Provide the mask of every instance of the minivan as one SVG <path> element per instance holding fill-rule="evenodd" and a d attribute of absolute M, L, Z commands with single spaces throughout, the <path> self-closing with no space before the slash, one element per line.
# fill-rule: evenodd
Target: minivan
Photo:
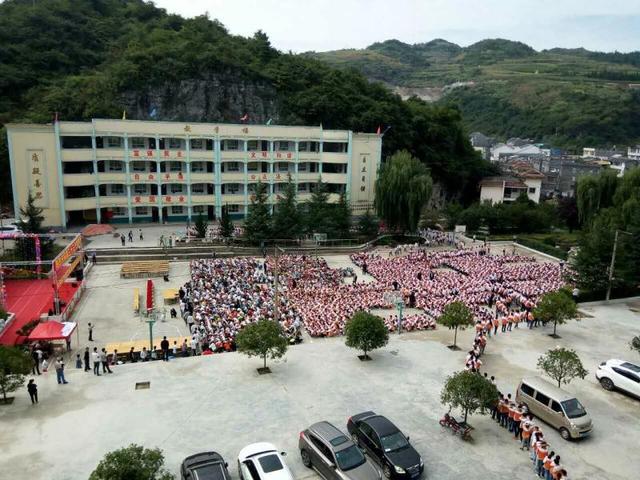
<path fill-rule="evenodd" d="M 540 419 L 558 429 L 563 439 L 568 440 L 588 436 L 592 430 L 592 420 L 580 402 L 573 396 L 540 377 L 529 377 L 521 380 L 516 393 L 516 402 L 525 404 L 528 408 L 529 412 Z"/>

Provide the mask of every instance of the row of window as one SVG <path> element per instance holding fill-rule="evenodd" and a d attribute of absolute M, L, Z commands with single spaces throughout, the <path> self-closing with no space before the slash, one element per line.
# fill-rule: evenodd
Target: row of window
<path fill-rule="evenodd" d="M 152 216 L 153 212 L 152 207 L 142 206 L 132 207 L 132 216 Z M 170 206 L 166 212 L 170 215 L 188 215 L 188 207 L 182 206 Z M 111 213 L 114 217 L 128 217 L 128 209 L 125 207 L 114 207 L 109 209 Z M 192 214 L 207 214 L 207 205 L 198 205 L 196 206 L 192 206 Z M 228 205 L 229 213 L 238 213 L 243 211 L 241 205 Z"/>
<path fill-rule="evenodd" d="M 220 151 L 244 151 L 246 142 L 246 151 L 296 151 L 296 142 L 292 140 L 257 140 L 225 139 L 220 141 Z M 178 138 L 160 138 L 157 143 L 155 137 L 130 137 L 128 141 L 129 148 L 134 149 L 186 150 L 186 139 Z M 92 148 L 91 136 L 61 136 L 61 144 L 63 149 L 88 149 Z M 96 136 L 96 148 L 124 148 L 124 137 L 112 136 Z M 215 147 L 212 139 L 194 138 L 189 140 L 189 149 L 197 151 L 212 151 Z M 348 142 L 323 142 L 321 151 L 336 153 L 346 153 L 348 149 Z M 321 152 L 320 141 L 298 141 L 298 152 Z"/>

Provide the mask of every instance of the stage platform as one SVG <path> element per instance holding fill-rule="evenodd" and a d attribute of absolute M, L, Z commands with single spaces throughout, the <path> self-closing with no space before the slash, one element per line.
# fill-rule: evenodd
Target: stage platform
<path fill-rule="evenodd" d="M 0 345 L 13 345 L 23 343 L 27 338 L 19 336 L 17 332 L 20 328 L 32 320 L 39 319 L 41 314 L 53 309 L 54 291 L 50 278 L 39 280 L 5 280 L 6 302 L 6 310 L 17 315 L 10 326 L 4 329 L 0 336 Z M 65 303 L 64 312 L 80 286 L 80 282 L 65 282 L 59 289 L 60 298 Z"/>

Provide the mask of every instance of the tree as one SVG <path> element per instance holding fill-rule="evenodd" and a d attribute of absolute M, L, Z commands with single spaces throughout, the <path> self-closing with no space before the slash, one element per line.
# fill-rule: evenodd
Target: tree
<path fill-rule="evenodd" d="M 328 233 L 329 228 L 328 215 L 329 206 L 328 201 L 329 195 L 326 184 L 319 178 L 317 183 L 312 188 L 312 192 L 310 201 L 306 203 L 305 207 L 306 225 L 306 229 L 308 233 Z"/>
<path fill-rule="evenodd" d="M 577 308 L 575 303 L 571 297 L 571 294 L 564 289 L 544 294 L 533 311 L 533 315 L 538 319 L 544 323 L 550 322 L 554 323 L 553 337 L 558 338 L 556 331 L 558 324 L 563 325 L 569 320 L 577 317 Z"/>
<path fill-rule="evenodd" d="M 363 359 L 370 359 L 367 353 L 375 349 L 383 347 L 388 343 L 389 337 L 389 333 L 383 319 L 379 317 L 363 311 L 357 311 L 346 324 L 345 329 L 345 343 L 347 347 L 359 349 L 364 352 Z"/>
<path fill-rule="evenodd" d="M 248 214 L 245 220 L 244 227 L 245 235 L 248 241 L 254 244 L 258 243 L 263 240 L 271 238 L 271 215 L 267 203 L 268 193 L 267 191 L 268 185 L 260 181 L 255 185 L 255 190 L 251 198 Z"/>
<path fill-rule="evenodd" d="M 636 351 L 636 352 L 640 353 L 640 336 L 636 336 L 631 340 L 630 345 L 630 347 L 631 349 Z"/>
<path fill-rule="evenodd" d="M 330 215 L 329 217 L 334 236 L 341 239 L 351 238 L 351 210 L 349 206 L 346 193 L 342 192 L 340 195 L 338 203 L 329 206 L 329 211 Z"/>
<path fill-rule="evenodd" d="M 225 239 L 231 238 L 233 236 L 234 228 L 231 218 L 228 211 L 228 207 L 226 205 L 221 208 L 220 228 L 220 232 L 221 236 Z"/>
<path fill-rule="evenodd" d="M 585 225 L 585 229 L 578 240 L 579 249 L 572 261 L 572 267 L 576 274 L 576 283 L 581 290 L 597 292 L 606 290 L 608 283 L 608 271 L 611 259 L 615 231 L 617 222 L 611 208 L 600 212 L 589 225 Z"/>
<path fill-rule="evenodd" d="M 474 320 L 473 315 L 469 308 L 463 303 L 459 301 L 455 301 L 446 305 L 441 315 L 437 318 L 437 322 L 449 328 L 454 328 L 454 344 L 449 348 L 456 350 L 458 349 L 456 342 L 457 342 L 457 332 L 459 327 L 462 331 L 468 326 L 474 326 Z"/>
<path fill-rule="evenodd" d="M 278 200 L 273 217 L 273 224 L 272 229 L 274 238 L 283 239 L 294 239 L 299 237 L 302 230 L 301 220 L 296 202 L 297 187 L 289 175 L 287 183 L 284 186 L 284 195 L 278 198 Z"/>
<path fill-rule="evenodd" d="M 262 320 L 248 325 L 241 329 L 236 338 L 236 343 L 239 351 L 251 357 L 256 355 L 264 359 L 263 368 L 267 369 L 267 358 L 275 359 L 280 358 L 286 353 L 288 346 L 288 342 L 283 333 L 279 323 L 272 320 Z"/>
<path fill-rule="evenodd" d="M 441 393 L 441 403 L 447 405 L 451 408 L 460 408 L 464 413 L 464 421 L 466 424 L 468 415 L 478 412 L 483 415 L 498 401 L 499 395 L 497 388 L 491 381 L 479 374 L 469 371 L 460 371 L 448 377 Z"/>
<path fill-rule="evenodd" d="M 358 222 L 358 230 L 360 234 L 368 238 L 374 238 L 378 233 L 378 223 L 375 217 L 371 213 L 368 208 L 363 216 L 361 216 Z"/>
<path fill-rule="evenodd" d="M 570 233 L 579 228 L 580 224 L 580 218 L 578 212 L 577 202 L 575 197 L 563 197 L 558 200 L 558 206 L 557 210 L 560 217 L 565 223 Z"/>
<path fill-rule="evenodd" d="M 195 226 L 197 238 L 206 238 L 206 236 L 208 228 L 208 223 L 205 217 L 200 213 L 199 213 L 197 217 L 195 222 Z"/>
<path fill-rule="evenodd" d="M 390 228 L 413 232 L 417 227 L 422 209 L 430 199 L 432 190 L 432 179 L 426 166 L 406 151 L 401 151 L 396 153 L 383 164 L 376 185 L 376 194 L 375 203 L 378 214 Z"/>
<path fill-rule="evenodd" d="M 588 372 L 584 367 L 576 352 L 573 350 L 562 348 L 550 349 L 546 354 L 539 357 L 537 364 L 538 368 L 556 381 L 559 388 L 561 383 L 568 384 L 572 379 L 577 377 L 583 379 L 585 378 Z"/>
<path fill-rule="evenodd" d="M 23 385 L 25 380 L 25 376 L 29 374 L 32 368 L 33 361 L 28 353 L 17 347 L 0 346 L 0 389 L 2 393 L 4 403 L 7 403 L 7 394 L 15 391 Z"/>
<path fill-rule="evenodd" d="M 36 233 L 34 234 L 42 233 L 42 222 L 44 221 L 43 208 L 38 207 L 34 204 L 36 200 L 29 189 L 26 206 L 20 208 L 21 219 L 17 219 L 17 224 L 24 233 Z"/>
<path fill-rule="evenodd" d="M 135 444 L 131 444 L 130 446 L 109 452 L 105 455 L 96 468 L 90 475 L 89 480 L 171 480 L 175 477 L 164 468 L 164 457 L 162 451 L 157 448 L 151 450 Z"/>

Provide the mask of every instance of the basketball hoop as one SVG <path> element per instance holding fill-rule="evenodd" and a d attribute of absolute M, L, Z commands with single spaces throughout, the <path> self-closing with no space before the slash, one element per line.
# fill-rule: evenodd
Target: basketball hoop
<path fill-rule="evenodd" d="M 393 290 L 391 291 L 384 292 L 383 297 L 383 301 L 387 304 L 395 307 L 398 311 L 398 326 L 397 324 L 398 334 L 402 333 L 401 332 L 402 320 L 402 312 L 405 305 L 403 297 L 400 291 Z"/>

